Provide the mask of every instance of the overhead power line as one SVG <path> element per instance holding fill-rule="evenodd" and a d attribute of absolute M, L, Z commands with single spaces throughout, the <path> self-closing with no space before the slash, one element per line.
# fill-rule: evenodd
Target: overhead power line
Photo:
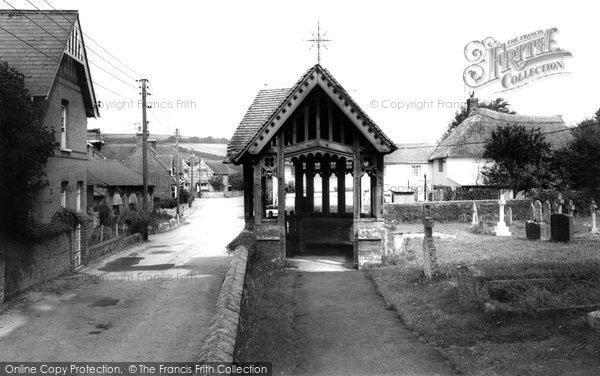
<path fill-rule="evenodd" d="M 83 31 L 84 36 L 94 43 L 101 49 L 118 62 L 128 69 L 137 76 L 140 77 L 143 76 L 137 72 L 128 65 L 116 57 L 103 47 L 100 43 L 95 40 L 90 36 L 84 32 Z M 42 0 L 55 11 L 57 11 L 65 20 L 66 18 L 62 13 L 62 12 L 58 10 L 51 4 L 46 0 Z"/>
<path fill-rule="evenodd" d="M 67 46 L 67 43 L 62 40 L 52 33 L 40 25 L 18 9 L 6 0 L 1 0 L 7 4 L 11 7 L 21 15 L 27 19 L 43 31 L 52 37 L 60 43 L 65 47 Z M 136 90 L 137 90 L 137 87 L 125 81 L 108 71 L 92 61 L 88 59 L 89 63 L 95 66 L 99 69 L 103 71 L 124 84 Z M 64 29 L 64 27 L 63 30 L 68 31 Z M 67 32 L 70 33 L 70 31 Z"/>

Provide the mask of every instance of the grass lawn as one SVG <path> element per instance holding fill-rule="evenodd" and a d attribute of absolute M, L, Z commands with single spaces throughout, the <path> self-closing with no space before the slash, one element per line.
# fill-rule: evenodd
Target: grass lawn
<path fill-rule="evenodd" d="M 547 292 L 559 290 L 531 285 L 518 298 L 528 303 L 525 295 L 529 294 L 544 304 L 569 305 L 581 298 L 597 299 L 600 288 L 600 238 L 589 234 L 585 227 L 585 219 L 578 218 L 575 239 L 569 245 L 545 241 L 527 241 L 524 232 L 524 222 L 517 221 L 511 228 L 513 236 L 509 238 L 475 234 L 469 230 L 469 224 L 435 224 L 434 231 L 458 236 L 454 239 L 435 239 L 441 276 L 431 281 L 425 280 L 422 273 L 422 246 L 420 240 L 413 240 L 404 253 L 393 259 L 397 265 L 370 269 L 366 273 L 372 279 L 390 307 L 395 309 L 405 324 L 437 348 L 463 373 L 470 375 L 600 375 L 600 334 L 589 328 L 583 312 L 567 312 L 542 315 L 530 313 L 517 314 L 485 313 L 484 303 L 490 299 L 488 288 L 476 281 L 462 266 L 475 266 L 488 279 L 547 278 L 586 275 L 589 293 L 583 294 L 571 283 L 553 296 Z M 406 232 L 422 232 L 422 225 L 399 225 L 396 230 Z M 553 287 L 568 283 L 556 279 Z"/>
<path fill-rule="evenodd" d="M 234 359 L 235 362 L 272 362 L 274 375 L 281 374 L 290 374 L 296 364 L 296 343 L 294 335 L 294 316 L 295 312 L 294 293 L 298 274 L 286 267 L 283 261 L 258 260 L 251 263 L 247 273 L 242 308 L 241 320 L 238 330 Z"/>

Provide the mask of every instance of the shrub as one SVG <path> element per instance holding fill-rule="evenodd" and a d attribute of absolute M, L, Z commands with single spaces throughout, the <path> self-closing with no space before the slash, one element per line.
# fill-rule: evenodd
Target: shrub
<path fill-rule="evenodd" d="M 168 198 L 164 199 L 160 199 L 158 202 L 158 208 L 165 209 L 171 209 L 176 207 L 177 205 L 177 200 L 174 198 Z"/>
<path fill-rule="evenodd" d="M 147 230 L 148 226 L 155 226 L 158 221 L 148 212 L 139 211 L 135 210 L 130 210 L 123 213 L 119 218 L 119 223 L 124 223 L 129 227 L 130 233 L 139 233 L 144 234 Z"/>
<path fill-rule="evenodd" d="M 427 202 L 431 209 L 431 215 L 436 222 L 470 222 L 472 213 L 473 202 L 475 202 L 477 206 L 479 218 L 497 218 L 498 206 L 498 200 L 481 200 L 477 201 L 450 201 Z M 391 224 L 406 223 L 420 223 L 423 217 L 423 207 L 424 203 L 411 203 L 409 204 L 388 204 L 384 205 L 384 217 L 385 221 Z M 531 216 L 530 209 L 531 200 L 508 200 L 506 206 L 511 208 L 513 212 L 513 219 L 520 220 L 526 220 Z"/>
<path fill-rule="evenodd" d="M 255 234 L 247 230 L 244 230 L 226 246 L 227 252 L 231 254 L 235 252 L 235 250 L 239 245 L 243 245 L 248 249 L 249 255 L 253 255 L 255 253 L 256 243 L 256 239 Z"/>

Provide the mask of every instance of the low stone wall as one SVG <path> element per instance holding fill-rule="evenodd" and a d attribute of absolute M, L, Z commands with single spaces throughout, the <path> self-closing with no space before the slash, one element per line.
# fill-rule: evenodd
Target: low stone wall
<path fill-rule="evenodd" d="M 4 239 L 0 242 L 5 259 L 4 272 L 4 298 L 10 298 L 34 286 L 48 281 L 61 275 L 68 273 L 72 270 L 71 237 L 69 233 L 64 233 L 42 239 L 35 239 L 18 241 L 13 239 Z"/>
<path fill-rule="evenodd" d="M 167 232 L 177 228 L 181 226 L 184 222 L 182 219 L 179 223 L 176 219 L 171 219 L 168 221 L 166 221 L 159 223 L 157 227 L 148 232 L 151 234 L 157 234 Z"/>
<path fill-rule="evenodd" d="M 241 304 L 243 293 L 245 277 L 248 260 L 248 249 L 240 244 L 236 249 L 229 268 L 222 285 L 221 290 L 216 305 L 216 310 L 211 322 L 208 335 L 204 338 L 199 357 L 199 362 L 225 362 L 229 363 L 233 362 L 233 355 L 236 342 L 238 325 L 240 320 Z"/>
<path fill-rule="evenodd" d="M 141 234 L 137 233 L 131 235 L 114 238 L 95 245 L 91 246 L 86 250 L 82 253 L 82 260 L 83 264 L 88 264 L 108 254 L 116 252 L 123 249 L 128 246 L 134 243 L 141 241 Z"/>

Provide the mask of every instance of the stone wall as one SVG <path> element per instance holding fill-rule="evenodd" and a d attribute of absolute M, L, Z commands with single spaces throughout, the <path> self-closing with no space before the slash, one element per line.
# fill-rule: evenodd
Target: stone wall
<path fill-rule="evenodd" d="M 199 362 L 225 362 L 229 363 L 233 362 L 233 355 L 236 342 L 238 325 L 240 320 L 241 304 L 243 294 L 244 284 L 248 259 L 248 249 L 240 244 L 236 249 L 229 268 L 224 280 L 222 286 L 216 305 L 216 310 L 211 322 L 208 335 L 203 339 L 199 358 Z"/>
<path fill-rule="evenodd" d="M 9 298 L 36 285 L 50 280 L 73 270 L 72 264 L 71 243 L 71 237 L 69 233 L 64 233 L 58 235 L 40 240 L 17 241 L 13 240 L 6 240 L 3 244 L 3 250 L 5 257 L 5 281 L 4 290 L 5 298 Z"/>
<path fill-rule="evenodd" d="M 130 245 L 141 241 L 141 235 L 138 233 L 127 236 L 122 236 L 108 240 L 98 244 L 88 247 L 87 250 L 82 251 L 82 264 L 88 264 L 104 256 L 105 255 L 119 251 Z"/>

